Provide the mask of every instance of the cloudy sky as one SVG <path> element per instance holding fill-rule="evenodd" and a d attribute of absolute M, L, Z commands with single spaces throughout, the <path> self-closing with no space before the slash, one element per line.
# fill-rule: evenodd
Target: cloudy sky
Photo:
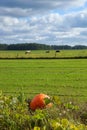
<path fill-rule="evenodd" d="M 66 45 L 64 44 L 71 45 L 75 45 L 79 44 L 83 45 L 87 45 L 87 0 L 0 0 L 0 43 L 6 43 L 10 44 L 15 43 L 29 43 L 33 42 L 40 43 L 44 44 L 43 43 L 51 45 L 55 44 L 56 45 Z"/>

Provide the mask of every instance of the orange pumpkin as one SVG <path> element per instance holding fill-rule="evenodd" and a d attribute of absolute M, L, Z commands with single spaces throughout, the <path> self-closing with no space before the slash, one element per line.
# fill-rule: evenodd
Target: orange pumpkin
<path fill-rule="evenodd" d="M 52 103 L 50 101 L 50 97 L 48 95 L 44 94 L 43 95 L 42 93 L 37 95 L 31 100 L 30 104 L 30 108 L 33 110 L 40 109 L 47 107 L 45 108 L 49 107 L 52 107 Z"/>

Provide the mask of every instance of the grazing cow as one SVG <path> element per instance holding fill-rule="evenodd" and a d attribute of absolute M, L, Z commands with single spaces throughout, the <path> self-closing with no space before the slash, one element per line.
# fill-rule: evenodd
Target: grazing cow
<path fill-rule="evenodd" d="M 56 50 L 56 52 L 60 52 L 60 50 Z"/>
<path fill-rule="evenodd" d="M 26 53 L 24 54 L 28 54 L 32 52 L 29 50 L 24 52 Z"/>
<path fill-rule="evenodd" d="M 55 52 L 55 56 L 56 58 L 56 54 L 60 52 L 60 50 L 56 50 Z"/>
<path fill-rule="evenodd" d="M 49 53 L 51 51 L 47 50 L 46 53 Z"/>

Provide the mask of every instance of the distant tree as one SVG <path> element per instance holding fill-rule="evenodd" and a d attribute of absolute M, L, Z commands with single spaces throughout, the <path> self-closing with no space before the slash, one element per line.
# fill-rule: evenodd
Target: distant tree
<path fill-rule="evenodd" d="M 6 44 L 0 44 L 0 50 L 7 50 L 8 45 Z"/>
<path fill-rule="evenodd" d="M 56 45 L 52 45 L 52 48 L 55 50 L 68 50 L 72 49 L 72 47 L 67 45 L 58 45 L 60 46 Z"/>
<path fill-rule="evenodd" d="M 75 45 L 75 46 L 71 48 L 73 49 L 87 49 L 87 46 L 83 45 Z"/>
<path fill-rule="evenodd" d="M 18 44 L 0 44 L 0 50 L 64 50 L 77 49 L 87 49 L 87 46 L 81 45 L 76 45 L 72 47 L 73 46 L 65 45 L 50 45 L 35 43 L 22 43 Z"/>

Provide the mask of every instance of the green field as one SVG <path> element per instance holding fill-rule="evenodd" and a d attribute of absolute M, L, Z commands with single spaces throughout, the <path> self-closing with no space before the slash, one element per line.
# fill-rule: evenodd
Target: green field
<path fill-rule="evenodd" d="M 21 60 L 0 60 L 0 89 L 6 94 L 12 94 L 16 93 L 16 94 L 21 91 L 25 93 L 27 96 L 27 94 L 34 95 L 37 93 L 45 93 L 51 95 L 58 95 L 62 97 L 69 97 L 78 99 L 87 100 L 87 59 L 29 59 L 25 60 L 23 59 Z"/>
<path fill-rule="evenodd" d="M 76 58 L 77 57 L 81 58 L 82 57 L 86 57 L 87 59 L 87 50 L 60 50 L 60 52 L 59 53 L 55 53 L 55 50 L 50 50 L 50 52 L 48 53 L 46 53 L 46 50 L 32 50 L 31 53 L 27 54 L 25 54 L 25 51 L 0 51 L 0 58 L 68 58 L 66 57 L 71 58 Z"/>

